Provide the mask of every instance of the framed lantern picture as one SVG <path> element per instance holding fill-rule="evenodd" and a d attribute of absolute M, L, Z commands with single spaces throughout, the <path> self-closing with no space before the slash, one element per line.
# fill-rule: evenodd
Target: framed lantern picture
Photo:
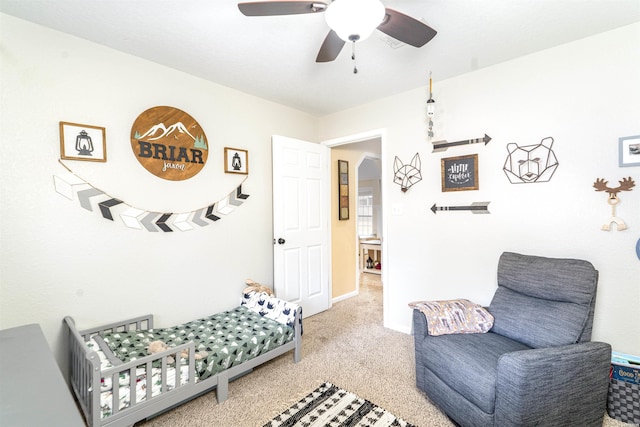
<path fill-rule="evenodd" d="M 454 191 L 479 190 L 478 163 L 478 154 L 441 159 L 441 170 L 442 192 Z"/>
<path fill-rule="evenodd" d="M 227 173 L 248 174 L 248 151 L 240 149 L 225 147 L 224 150 L 224 154 L 225 172 Z"/>
<path fill-rule="evenodd" d="M 349 190 L 348 167 L 348 162 L 343 160 L 338 160 L 338 183 L 339 205 L 339 220 L 349 220 Z"/>
<path fill-rule="evenodd" d="M 59 126 L 60 136 L 60 153 L 61 159 L 90 161 L 101 162 L 106 162 L 107 158 L 106 147 L 106 132 L 104 127 L 65 122 L 60 122 Z"/>
<path fill-rule="evenodd" d="M 619 166 L 622 167 L 636 166 L 640 166 L 640 134 L 635 136 L 621 137 L 619 139 Z"/>

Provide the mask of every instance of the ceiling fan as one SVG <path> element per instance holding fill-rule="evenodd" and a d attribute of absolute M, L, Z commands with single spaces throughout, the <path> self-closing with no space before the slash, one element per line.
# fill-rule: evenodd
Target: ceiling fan
<path fill-rule="evenodd" d="M 421 47 L 431 40 L 438 32 L 421 21 L 395 10 L 384 7 L 380 0 L 267 0 L 269 1 L 243 2 L 238 4 L 239 10 L 246 16 L 263 16 L 290 15 L 326 12 L 326 20 L 330 30 L 323 43 L 317 55 L 316 62 L 329 62 L 335 60 L 348 40 L 355 46 L 355 42 L 365 40 L 376 28 L 391 37 L 414 47 Z"/>

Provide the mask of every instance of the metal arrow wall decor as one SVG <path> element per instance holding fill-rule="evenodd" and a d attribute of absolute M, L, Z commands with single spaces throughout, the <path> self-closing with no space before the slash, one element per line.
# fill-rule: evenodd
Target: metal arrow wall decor
<path fill-rule="evenodd" d="M 484 137 L 453 142 L 449 142 L 445 140 L 436 141 L 432 142 L 433 144 L 433 149 L 432 153 L 446 151 L 448 148 L 456 146 L 475 144 L 479 143 L 483 143 L 486 145 L 491 141 L 491 137 L 486 134 L 485 133 Z"/>
<path fill-rule="evenodd" d="M 174 213 L 149 211 L 132 206 L 125 202 L 111 196 L 87 182 L 74 173 L 63 162 L 59 161 L 69 171 L 63 178 L 54 174 L 54 186 L 56 191 L 72 201 L 76 197 L 81 207 L 89 211 L 94 211 L 92 202 L 98 207 L 102 218 L 114 222 L 115 207 L 122 222 L 127 228 L 157 232 L 189 231 L 197 227 L 204 227 L 218 220 L 234 211 L 235 207 L 240 206 L 250 195 L 242 193 L 242 184 L 247 178 L 245 177 L 241 184 L 222 199 L 194 211 Z"/>
<path fill-rule="evenodd" d="M 474 202 L 470 205 L 466 206 L 438 206 L 435 204 L 431 207 L 431 211 L 435 214 L 439 211 L 469 211 L 475 214 L 491 214 L 488 210 L 488 206 L 491 202 Z"/>

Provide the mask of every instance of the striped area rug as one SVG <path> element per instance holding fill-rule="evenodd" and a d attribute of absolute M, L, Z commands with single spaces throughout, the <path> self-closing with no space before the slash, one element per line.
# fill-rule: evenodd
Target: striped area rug
<path fill-rule="evenodd" d="M 361 426 L 382 427 L 392 426 L 403 427 L 416 427 L 372 403 L 330 383 L 325 383 L 269 422 L 263 427 L 318 427 L 322 426 L 333 427 Z"/>

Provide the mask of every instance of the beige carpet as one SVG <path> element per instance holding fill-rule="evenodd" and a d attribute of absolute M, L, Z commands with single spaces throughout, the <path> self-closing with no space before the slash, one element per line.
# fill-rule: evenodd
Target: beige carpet
<path fill-rule="evenodd" d="M 208 393 L 160 416 L 135 425 L 149 427 L 195 427 L 199 426 L 232 427 L 260 427 L 326 381 L 351 391 L 413 424 L 420 426 L 450 426 L 454 425 L 416 389 L 413 338 L 409 335 L 383 328 L 382 311 L 382 288 L 378 275 L 363 274 L 359 296 L 336 303 L 330 310 L 304 320 L 302 361 L 294 365 L 292 354 L 287 354 L 256 369 L 252 373 L 229 383 L 229 399 L 218 405 L 214 392 Z M 624 427 L 628 425 L 606 417 L 604 427 Z"/>

